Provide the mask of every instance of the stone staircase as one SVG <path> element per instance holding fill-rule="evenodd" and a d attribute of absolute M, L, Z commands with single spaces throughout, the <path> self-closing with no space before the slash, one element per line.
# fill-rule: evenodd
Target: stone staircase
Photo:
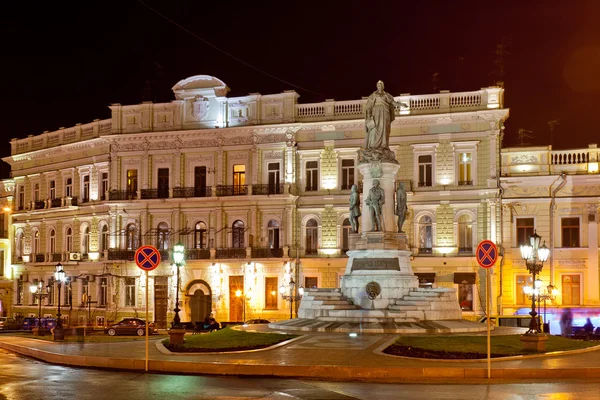
<path fill-rule="evenodd" d="M 441 288 L 431 289 L 414 288 L 401 299 L 396 299 L 385 309 L 362 309 L 351 300 L 344 296 L 339 288 L 325 289 L 321 288 L 317 289 L 306 289 L 301 302 L 298 313 L 299 318 L 315 319 L 319 321 L 342 322 L 379 323 L 402 322 L 417 322 L 426 320 L 461 319 L 462 315 L 454 294 L 454 289 Z"/>
<path fill-rule="evenodd" d="M 406 317 L 415 318 L 419 320 L 437 320 L 462 319 L 462 312 L 456 300 L 455 294 L 455 289 L 445 288 L 435 288 L 431 289 L 419 288 L 414 288 L 401 299 L 396 299 L 393 303 L 388 306 L 388 310 L 394 310 L 406 313 Z"/>

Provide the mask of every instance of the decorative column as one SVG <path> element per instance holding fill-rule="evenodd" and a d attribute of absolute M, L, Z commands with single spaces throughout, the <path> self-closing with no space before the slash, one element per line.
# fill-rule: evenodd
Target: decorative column
<path fill-rule="evenodd" d="M 599 249 L 598 242 L 598 222 L 597 205 L 591 204 L 593 205 L 588 205 L 588 210 L 589 214 L 588 221 L 588 265 L 587 272 L 588 270 L 587 289 L 588 299 L 591 303 L 598 304 L 600 303 L 600 297 L 598 281 L 599 281 L 599 272 L 598 253 Z"/>

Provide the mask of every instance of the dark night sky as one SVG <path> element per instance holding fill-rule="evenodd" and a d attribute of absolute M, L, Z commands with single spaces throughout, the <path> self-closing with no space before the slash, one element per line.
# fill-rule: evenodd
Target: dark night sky
<path fill-rule="evenodd" d="M 267 94 L 294 88 L 303 103 L 323 101 L 328 98 L 339 100 L 358 99 L 373 92 L 377 79 L 385 80 L 386 90 L 394 95 L 433 93 L 432 75 L 438 72 L 437 90 L 466 91 L 492 85 L 499 77 L 495 61 L 497 44 L 504 44 L 505 104 L 510 110 L 504 146 L 517 145 L 519 127 L 535 132 L 530 144 L 550 144 L 548 121 L 558 119 L 552 144 L 558 149 L 581 147 L 599 140 L 593 121 L 600 93 L 600 1 L 582 1 L 384 1 L 208 1 L 144 0 L 150 6 L 211 44 L 257 68 L 289 83 L 269 77 L 220 52 L 160 16 L 136 0 L 107 0 L 71 2 L 12 2 L 0 12 L 3 60 L 1 64 L 3 127 L 1 156 L 10 155 L 9 139 L 109 117 L 109 103 L 133 104 L 145 100 L 164 102 L 174 99 L 170 89 L 179 79 L 198 74 L 214 75 L 229 84 L 231 97 L 256 92 Z"/>

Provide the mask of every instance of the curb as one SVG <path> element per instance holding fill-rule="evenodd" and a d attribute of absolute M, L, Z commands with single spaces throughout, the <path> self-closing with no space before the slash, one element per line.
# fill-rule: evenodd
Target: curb
<path fill-rule="evenodd" d="M 252 376 L 343 381 L 380 382 L 420 382 L 445 381 L 461 379 L 480 379 L 490 382 L 486 378 L 487 370 L 483 368 L 447 367 L 427 367 L 423 368 L 411 367 L 362 367 L 323 365 L 319 366 L 307 365 L 276 365 L 270 364 L 262 365 L 237 363 L 163 361 L 150 359 L 148 373 L 179 373 L 205 375 Z M 64 365 L 94 368 L 123 370 L 145 372 L 145 359 L 133 359 L 66 355 L 0 342 L 1 348 L 50 363 Z M 515 380 L 581 378 L 600 378 L 600 368 L 593 368 L 551 369 L 513 368 L 492 368 L 492 379 L 511 379 Z"/>

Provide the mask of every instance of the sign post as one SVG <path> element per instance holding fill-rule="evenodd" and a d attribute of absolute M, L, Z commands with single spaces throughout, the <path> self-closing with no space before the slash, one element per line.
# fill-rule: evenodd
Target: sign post
<path fill-rule="evenodd" d="M 491 302 L 490 298 L 491 296 L 491 269 L 497 260 L 498 254 L 498 249 L 495 243 L 489 240 L 483 240 L 478 246 L 476 252 L 476 257 L 477 261 L 481 267 L 486 269 L 486 298 L 487 332 L 487 378 L 491 379 L 491 314 L 490 310 Z"/>
<path fill-rule="evenodd" d="M 146 245 L 137 249 L 135 253 L 135 261 L 137 266 L 145 272 L 146 280 L 146 314 L 145 327 L 146 331 L 145 346 L 145 370 L 147 373 L 149 362 L 149 311 L 148 307 L 149 297 L 149 277 L 148 273 L 158 267 L 160 260 L 160 253 L 155 247 Z"/>

